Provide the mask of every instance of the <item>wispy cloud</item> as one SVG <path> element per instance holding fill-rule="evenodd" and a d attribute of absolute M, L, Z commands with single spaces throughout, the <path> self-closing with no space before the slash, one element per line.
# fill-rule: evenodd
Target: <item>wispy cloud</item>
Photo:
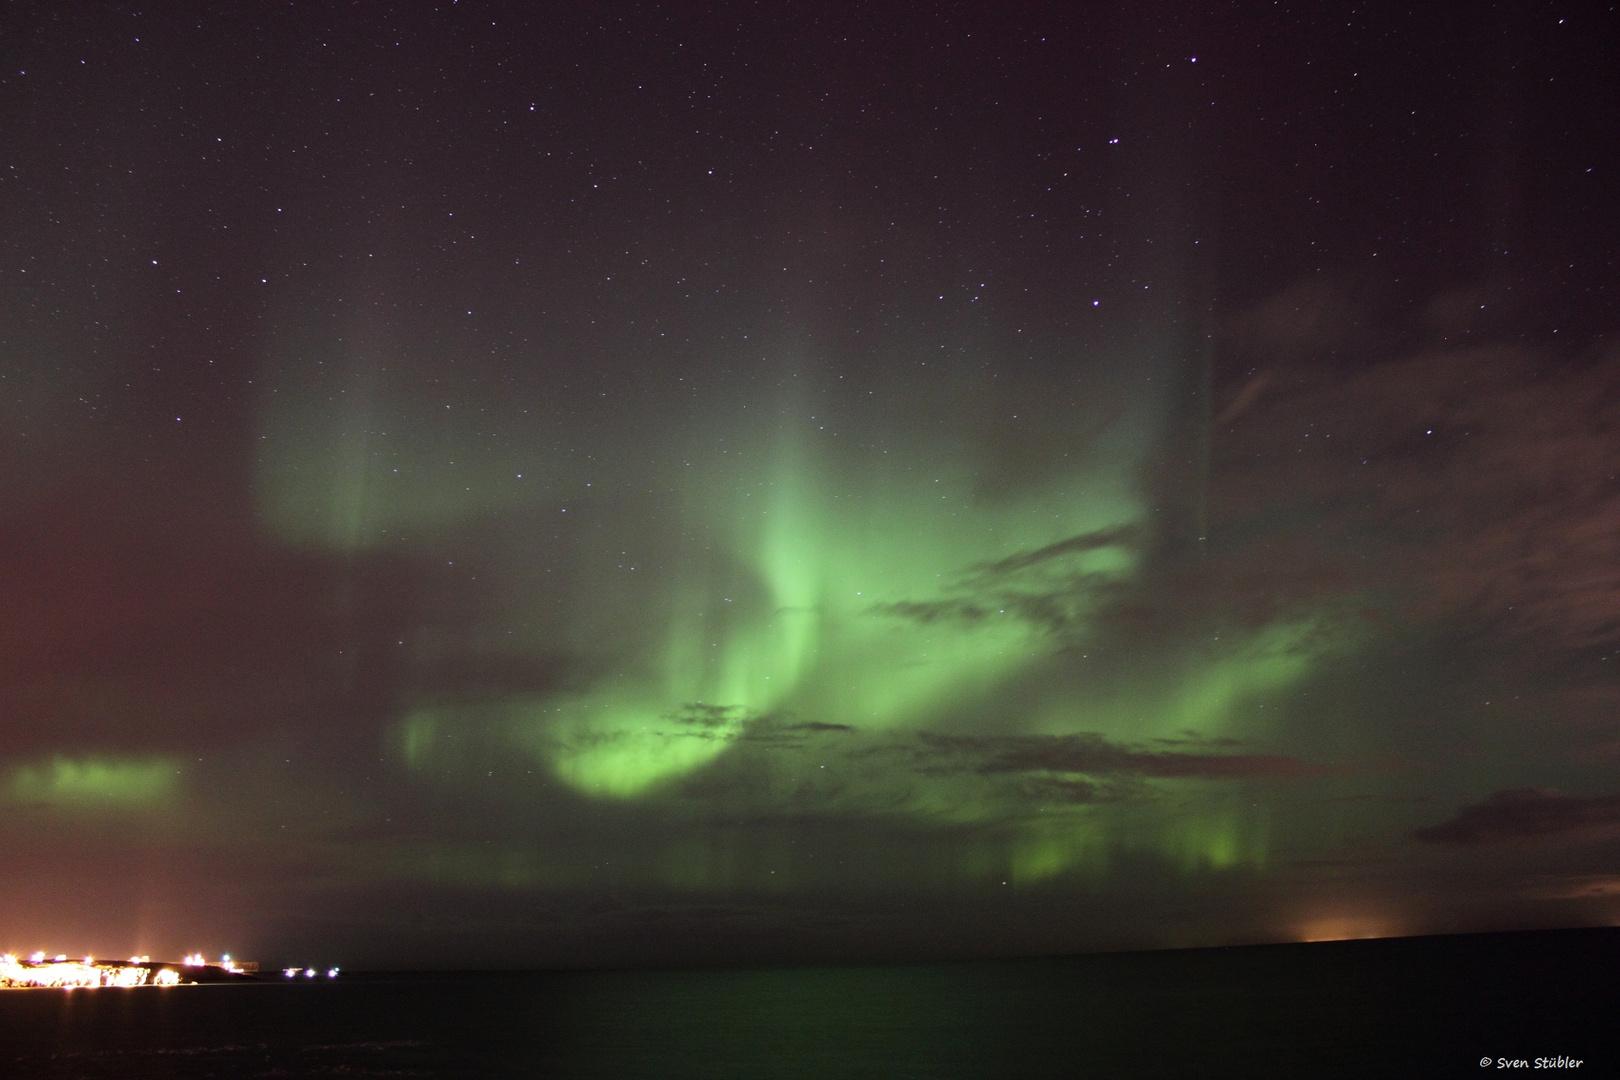
<path fill-rule="evenodd" d="M 1216 458 L 1210 497 L 1216 548 L 1229 551 L 1236 540 L 1273 551 L 1272 567 L 1295 574 L 1337 568 L 1346 587 L 1406 597 L 1407 611 L 1507 637 L 1532 650 L 1584 648 L 1620 640 L 1620 370 L 1612 352 L 1576 360 L 1549 356 L 1515 344 L 1438 349 L 1346 370 L 1319 366 L 1280 370 L 1260 396 L 1240 391 L 1215 441 Z"/>
<path fill-rule="evenodd" d="M 1492 792 L 1482 803 L 1465 807 L 1451 820 L 1417 831 L 1415 837 L 1426 842 L 1467 846 L 1606 834 L 1620 827 L 1620 796 L 1576 797 L 1545 789 L 1527 788 Z"/>

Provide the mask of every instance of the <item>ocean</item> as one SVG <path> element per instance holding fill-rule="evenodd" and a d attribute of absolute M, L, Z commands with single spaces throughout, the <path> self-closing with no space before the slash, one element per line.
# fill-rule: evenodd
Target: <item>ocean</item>
<path fill-rule="evenodd" d="M 328 980 L 129 989 L 0 991 L 0 1075 L 7 1078 L 402 1077 L 625 1078 L 743 1080 L 1158 1077 L 1436 1077 L 1516 1074 L 1620 1076 L 1620 929 L 1589 929 L 1038 958 L 891 965 L 579 972 L 371 973 Z"/>

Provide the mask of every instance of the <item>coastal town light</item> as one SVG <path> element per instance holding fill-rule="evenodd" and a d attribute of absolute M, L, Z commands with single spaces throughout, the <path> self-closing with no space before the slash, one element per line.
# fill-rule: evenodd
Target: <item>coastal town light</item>
<path fill-rule="evenodd" d="M 0 986 L 61 988 L 70 989 L 108 986 L 129 987 L 145 985 L 151 976 L 150 970 L 144 966 L 130 965 L 96 964 L 89 956 L 84 961 L 46 960 L 20 962 L 14 954 L 0 955 Z"/>
<path fill-rule="evenodd" d="M 149 955 L 133 956 L 126 962 L 96 960 L 92 955 L 70 961 L 64 953 L 50 959 L 43 951 L 35 951 L 25 962 L 12 953 L 0 954 L 0 987 L 73 989 L 105 987 L 128 988 L 144 986 L 167 986 L 204 981 L 219 981 L 218 975 L 211 977 L 199 970 L 185 975 L 178 969 L 213 968 L 227 976 L 253 977 L 257 963 L 232 961 L 227 954 L 218 964 L 209 964 L 201 953 L 188 954 L 179 964 L 153 963 Z M 327 974 L 335 977 L 336 968 Z"/>

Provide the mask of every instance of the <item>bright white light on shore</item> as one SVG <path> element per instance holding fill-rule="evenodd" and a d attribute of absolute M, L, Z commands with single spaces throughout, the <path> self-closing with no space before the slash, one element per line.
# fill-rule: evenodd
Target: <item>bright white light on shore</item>
<path fill-rule="evenodd" d="M 155 985 L 162 986 L 170 986 L 177 985 L 180 979 L 179 973 L 171 969 L 166 968 L 157 972 L 153 981 Z"/>
<path fill-rule="evenodd" d="M 334 978 L 337 976 L 339 969 L 335 967 L 328 970 L 327 975 L 328 978 Z"/>
<path fill-rule="evenodd" d="M 296 977 L 303 969 L 296 967 L 286 968 L 284 972 L 285 977 L 290 978 Z"/>

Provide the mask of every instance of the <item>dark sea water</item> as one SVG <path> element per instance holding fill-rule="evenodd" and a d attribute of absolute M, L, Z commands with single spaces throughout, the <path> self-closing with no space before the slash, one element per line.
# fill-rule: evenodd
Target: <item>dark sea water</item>
<path fill-rule="evenodd" d="M 1620 1076 L 1620 931 L 1606 929 L 1253 947 L 1003 961 L 706 971 L 373 975 L 335 981 L 84 991 L 0 990 L 0 1077 L 296 1077 L 791 1078 L 1400 1077 L 1519 1075 Z M 1579 1068 L 1537 1069 L 1536 1058 L 1580 1059 Z"/>

